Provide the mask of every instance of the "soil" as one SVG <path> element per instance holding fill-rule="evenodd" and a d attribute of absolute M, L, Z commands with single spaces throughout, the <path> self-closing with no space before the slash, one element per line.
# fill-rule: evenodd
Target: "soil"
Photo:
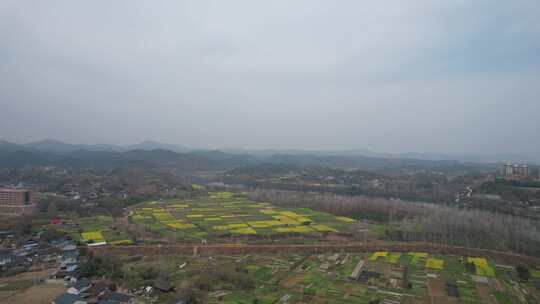
<path fill-rule="evenodd" d="M 428 290 L 430 298 L 430 302 L 433 304 L 449 304 L 458 303 L 456 298 L 449 297 L 446 293 L 445 285 L 444 281 L 440 278 L 435 279 L 431 278 L 428 281 Z"/>
<path fill-rule="evenodd" d="M 297 273 L 281 281 L 280 284 L 281 285 L 286 288 L 290 288 L 301 282 L 304 277 L 304 273 Z"/>
<path fill-rule="evenodd" d="M 18 292 L 12 292 L 10 295 L 0 294 L 0 304 L 24 303 L 41 304 L 49 304 L 57 297 L 67 291 L 63 284 L 63 280 L 49 280 L 47 283 L 34 286 Z"/>
<path fill-rule="evenodd" d="M 488 284 L 480 283 L 476 283 L 476 287 L 478 294 L 481 299 L 482 303 L 491 304 L 498 304 L 496 300 L 490 293 L 490 289 Z"/>
<path fill-rule="evenodd" d="M 3 284 L 9 282 L 13 282 L 27 280 L 31 280 L 35 278 L 45 278 L 49 276 L 49 274 L 53 271 L 49 270 L 40 270 L 42 271 L 25 272 L 12 276 L 0 278 L 0 284 Z"/>

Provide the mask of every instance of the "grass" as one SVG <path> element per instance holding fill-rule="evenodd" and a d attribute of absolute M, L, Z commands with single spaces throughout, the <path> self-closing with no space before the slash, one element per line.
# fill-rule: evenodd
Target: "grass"
<path fill-rule="evenodd" d="M 274 231 L 281 233 L 306 233 L 313 232 L 313 231 L 310 227 L 306 226 L 295 226 L 291 227 L 282 227 L 274 229 Z"/>
<path fill-rule="evenodd" d="M 389 227 L 389 225 L 387 224 L 376 224 L 370 226 L 371 231 L 380 239 L 386 239 L 387 237 L 387 231 Z"/>
<path fill-rule="evenodd" d="M 34 285 L 33 281 L 31 280 L 22 280 L 18 281 L 14 281 L 8 282 L 4 284 L 0 284 L 0 291 L 9 291 L 20 290 L 28 288 Z"/>
<path fill-rule="evenodd" d="M 390 253 L 385 257 L 385 261 L 393 264 L 397 263 L 401 255 L 401 253 Z"/>
<path fill-rule="evenodd" d="M 496 291 L 493 293 L 499 304 L 510 304 L 514 303 L 514 302 L 510 296 L 503 292 Z"/>
<path fill-rule="evenodd" d="M 411 264 L 416 265 L 420 259 L 426 259 L 428 256 L 428 254 L 424 252 L 412 252 L 408 254 L 412 256 L 411 260 Z"/>
<path fill-rule="evenodd" d="M 169 227 L 176 229 L 185 229 L 194 228 L 195 226 L 196 225 L 185 223 L 184 223 L 181 221 L 176 220 L 176 221 L 167 222 L 163 222 Z"/>
<path fill-rule="evenodd" d="M 231 230 L 230 231 L 231 233 L 236 234 L 245 234 L 243 235 L 252 234 L 257 234 L 257 233 L 253 228 L 249 227 L 244 227 L 246 228 L 239 228 Z"/>

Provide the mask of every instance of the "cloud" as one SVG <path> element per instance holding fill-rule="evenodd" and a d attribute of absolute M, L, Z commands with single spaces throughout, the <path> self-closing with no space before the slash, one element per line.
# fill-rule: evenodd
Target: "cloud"
<path fill-rule="evenodd" d="M 77 142 L 129 143 L 146 139 L 152 139 L 203 147 L 341 149 L 369 147 L 380 151 L 459 152 L 540 152 L 540 144 L 530 140 L 540 124 L 534 113 L 539 113 L 540 23 L 540 5 L 535 2 L 450 1 L 404 1 L 334 1 L 175 1 L 165 2 L 125 1 L 94 1 L 90 2 L 56 1 L 38 2 L 4 1 L 0 7 L 0 101 L 4 110 L 0 113 L 0 137 L 20 142 L 51 137 Z"/>

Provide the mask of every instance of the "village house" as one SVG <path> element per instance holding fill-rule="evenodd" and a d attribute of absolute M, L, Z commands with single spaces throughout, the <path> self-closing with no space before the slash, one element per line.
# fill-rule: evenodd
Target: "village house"
<path fill-rule="evenodd" d="M 70 266 L 75 265 L 78 263 L 78 259 L 77 257 L 69 256 L 61 256 L 59 264 L 60 268 L 66 268 L 66 269 Z"/>
<path fill-rule="evenodd" d="M 107 293 L 116 290 L 116 287 L 114 283 L 107 281 L 101 281 L 94 284 L 88 289 L 80 294 L 83 297 L 89 299 L 96 299 L 100 298 Z"/>
<path fill-rule="evenodd" d="M 55 299 L 52 303 L 53 304 L 87 304 L 87 303 L 83 298 L 78 295 L 74 294 L 64 293 Z"/>
<path fill-rule="evenodd" d="M 101 298 L 100 301 L 104 301 L 109 303 L 120 304 L 131 304 L 135 303 L 135 300 L 133 296 L 128 295 L 116 292 L 107 292 L 109 293 L 105 293 Z"/>
<path fill-rule="evenodd" d="M 5 270 L 13 263 L 14 259 L 14 257 L 9 250 L 3 250 L 1 251 L 0 252 L 0 268 L 1 270 Z"/>
<path fill-rule="evenodd" d="M 157 290 L 162 291 L 160 292 L 166 293 L 174 291 L 174 286 L 171 285 L 170 282 L 162 278 L 156 278 L 153 283 L 153 287 Z"/>
<path fill-rule="evenodd" d="M 78 279 L 72 286 L 68 288 L 67 293 L 74 294 L 78 295 L 84 292 L 89 289 L 92 285 L 91 281 L 86 278 L 83 277 L 83 278 Z"/>

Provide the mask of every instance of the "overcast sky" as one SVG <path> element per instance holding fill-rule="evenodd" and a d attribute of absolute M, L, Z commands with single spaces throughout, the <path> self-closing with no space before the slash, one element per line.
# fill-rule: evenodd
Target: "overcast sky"
<path fill-rule="evenodd" d="M 127 144 L 149 139 L 194 147 L 221 148 L 369 149 L 382 152 L 501 153 L 505 152 L 540 153 L 540 4 L 539 0 L 487 1 L 436 0 L 424 1 L 233 1 L 43 1 L 1 0 L 0 5 L 0 139 L 19 142 L 53 138 L 75 143 L 104 143 Z"/>

